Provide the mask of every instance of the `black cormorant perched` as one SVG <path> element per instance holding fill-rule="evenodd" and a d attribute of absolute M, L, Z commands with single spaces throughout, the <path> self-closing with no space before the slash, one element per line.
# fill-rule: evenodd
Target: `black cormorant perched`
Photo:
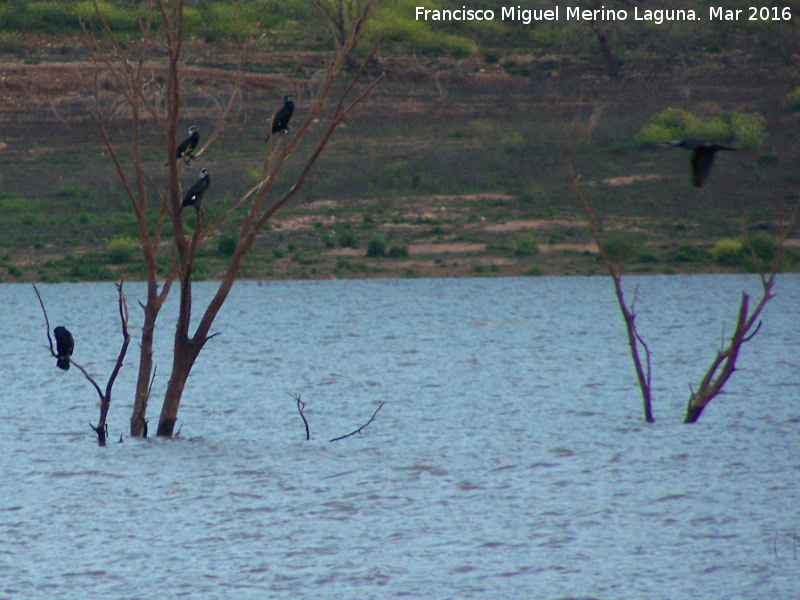
<path fill-rule="evenodd" d="M 177 146 L 176 157 L 179 159 L 183 159 L 186 164 L 195 158 L 193 152 L 197 147 L 199 143 L 199 129 L 193 125 L 189 127 L 189 136 Z M 164 165 L 167 166 L 169 162 Z"/>
<path fill-rule="evenodd" d="M 208 168 L 201 168 L 198 172 L 198 178 L 185 194 L 181 206 L 181 210 L 188 206 L 194 206 L 199 213 L 200 207 L 200 202 L 203 195 L 210 185 L 210 180 Z"/>
<path fill-rule="evenodd" d="M 56 342 L 57 352 L 57 366 L 63 370 L 68 370 L 70 367 L 70 356 L 72 355 L 74 347 L 74 340 L 72 335 L 64 326 L 57 326 L 53 331 Z"/>
<path fill-rule="evenodd" d="M 284 97 L 284 105 L 275 114 L 272 121 L 271 134 L 266 137 L 265 142 L 269 139 L 270 135 L 280 132 L 285 133 L 288 129 L 288 124 L 294 110 L 295 106 L 294 102 L 290 100 L 291 96 L 288 95 Z"/>
<path fill-rule="evenodd" d="M 691 164 L 692 184 L 697 187 L 701 187 L 710 172 L 716 152 L 721 150 L 734 151 L 738 149 L 714 143 L 694 140 L 684 140 L 682 141 L 668 142 L 668 145 L 680 147 L 692 151 Z"/>

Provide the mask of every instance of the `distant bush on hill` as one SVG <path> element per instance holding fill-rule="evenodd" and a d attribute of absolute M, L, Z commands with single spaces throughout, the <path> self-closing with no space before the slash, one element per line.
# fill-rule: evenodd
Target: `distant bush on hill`
<path fill-rule="evenodd" d="M 737 47 L 784 60 L 796 53 L 796 35 L 782 11 L 777 18 L 707 23 L 708 4 L 702 0 L 684 0 L 679 4 L 682 11 L 693 10 L 702 17 L 698 20 L 669 19 L 658 25 L 634 20 L 631 5 L 623 0 L 607 0 L 604 11 L 628 15 L 590 27 L 586 21 L 566 20 L 563 5 L 559 21 L 538 20 L 532 15 L 554 8 L 553 0 L 530 0 L 523 5 L 503 7 L 484 1 L 468 7 L 494 10 L 493 20 L 443 19 L 417 19 L 416 10 L 420 3 L 412 0 L 380 1 L 365 33 L 368 47 L 380 38 L 384 50 L 421 55 L 461 58 L 482 56 L 487 64 L 501 65 L 508 74 L 532 76 L 539 70 L 553 71 L 560 63 L 559 53 L 573 61 L 615 65 L 614 70 L 636 70 L 636 63 L 662 55 L 674 61 L 676 47 L 689 56 L 723 53 L 733 49 L 729 37 L 735 33 Z M 272 47 L 312 48 L 331 43 L 324 20 L 309 0 L 193 0 L 185 4 L 184 25 L 187 35 L 210 42 L 235 41 L 240 34 L 247 35 L 253 25 L 260 24 L 263 39 Z M 86 0 L 1 0 L 0 5 L 0 51 L 8 51 L 20 43 L 11 34 L 45 33 L 54 37 L 72 37 L 82 33 L 81 21 L 97 25 L 93 2 Z M 137 7 L 147 3 L 143 0 L 104 0 L 98 3 L 105 18 L 115 32 L 135 36 L 141 34 Z M 462 0 L 427 0 L 424 9 L 459 11 L 467 7 Z M 328 0 L 335 6 L 341 1 L 346 7 L 348 0 Z M 745 4 L 735 0 L 736 8 L 748 8 Z M 646 43 L 647 53 L 640 50 Z"/>
<path fill-rule="evenodd" d="M 743 246 L 740 241 L 731 239 L 724 239 L 717 242 L 711 250 L 711 254 L 716 264 L 723 266 L 736 266 L 740 264 L 743 256 Z"/>
<path fill-rule="evenodd" d="M 652 117 L 650 121 L 639 133 L 636 138 L 638 142 L 644 145 L 657 144 L 672 140 L 693 139 L 702 139 L 735 144 L 742 149 L 750 149 L 760 147 L 766 139 L 765 120 L 761 115 L 736 112 L 727 112 L 713 118 L 704 119 L 680 108 L 669 108 Z"/>
<path fill-rule="evenodd" d="M 785 109 L 791 112 L 795 112 L 800 111 L 800 86 L 796 86 L 789 94 L 787 94 L 784 98 L 783 104 Z"/>
<path fill-rule="evenodd" d="M 132 260 L 138 253 L 140 249 L 140 245 L 139 241 L 128 235 L 121 234 L 113 236 L 107 240 L 107 252 L 109 261 L 114 264 L 123 264 Z"/>

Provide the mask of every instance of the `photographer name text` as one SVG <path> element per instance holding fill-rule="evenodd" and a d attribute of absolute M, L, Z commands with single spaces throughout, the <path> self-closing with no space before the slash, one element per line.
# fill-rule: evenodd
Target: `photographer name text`
<path fill-rule="evenodd" d="M 416 6 L 416 20 L 433 21 L 492 21 L 498 18 L 503 21 L 519 22 L 528 26 L 532 23 L 563 20 L 570 21 L 624 21 L 628 20 L 650 22 L 659 25 L 666 22 L 679 21 L 699 21 L 703 19 L 699 11 L 688 9 L 641 9 L 635 6 L 632 10 L 599 8 L 593 10 L 568 6 L 564 7 L 556 5 L 548 9 L 524 9 L 518 6 L 503 7 L 497 10 L 485 9 L 471 9 L 463 6 L 459 9 L 428 9 L 423 6 Z M 710 21 L 790 21 L 793 13 L 789 7 L 766 6 L 753 6 L 741 9 L 732 9 L 710 6 L 706 18 Z"/>

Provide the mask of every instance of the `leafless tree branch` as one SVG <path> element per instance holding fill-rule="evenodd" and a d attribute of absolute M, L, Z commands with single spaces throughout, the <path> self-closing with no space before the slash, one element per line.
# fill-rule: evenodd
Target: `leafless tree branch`
<path fill-rule="evenodd" d="M 561 122 L 562 135 L 566 149 L 566 161 L 573 190 L 580 201 L 588 218 L 588 227 L 602 259 L 613 280 L 616 296 L 626 327 L 629 346 L 643 400 L 644 415 L 647 422 L 651 424 L 655 420 L 652 412 L 651 365 L 649 349 L 643 340 L 636 327 L 634 310 L 626 304 L 622 287 L 622 276 L 604 247 L 599 235 L 597 227 L 597 218 L 591 198 L 585 191 L 575 170 L 572 148 L 562 115 Z M 643 368 L 639 350 L 640 342 L 645 351 L 647 370 Z"/>
<path fill-rule="evenodd" d="M 123 339 L 123 343 L 118 355 L 117 360 L 107 383 L 105 394 L 97 382 L 82 365 L 71 359 L 70 364 L 79 370 L 94 388 L 98 394 L 100 402 L 100 418 L 97 426 L 91 425 L 98 436 L 98 443 L 104 446 L 107 436 L 106 420 L 109 408 L 113 385 L 122 366 L 130 340 L 130 336 L 128 332 L 128 311 L 124 293 L 122 288 L 123 282 L 116 284 L 119 299 L 118 303 Z M 39 301 L 44 316 L 47 329 L 47 335 L 51 354 L 57 358 L 58 356 L 54 349 L 50 330 L 49 319 L 42 299 L 36 284 L 32 283 L 35 292 Z"/>
<path fill-rule="evenodd" d="M 300 394 L 291 394 L 294 398 L 296 402 L 297 408 L 305 427 L 306 435 L 306 440 L 310 440 L 310 431 L 308 422 L 304 414 L 305 404 L 301 399 Z"/>
<path fill-rule="evenodd" d="M 44 317 L 46 325 L 46 331 L 49 344 L 49 347 L 51 354 L 56 359 L 58 356 L 54 348 L 52 338 L 50 332 L 50 328 L 48 316 L 42 299 L 37 287 L 35 283 L 31 282 L 43 312 Z"/>
<path fill-rule="evenodd" d="M 377 414 L 384 405 L 385 403 L 381 402 L 368 421 L 363 425 L 357 429 L 352 432 L 345 435 L 334 438 L 328 441 L 333 442 L 339 441 L 360 433 L 369 425 L 373 422 Z"/>
<path fill-rule="evenodd" d="M 773 290 L 779 270 L 786 239 L 796 223 L 800 209 L 800 196 L 792 209 L 788 223 L 782 229 L 778 239 L 778 248 L 769 272 L 763 270 L 753 247 L 746 235 L 743 235 L 761 282 L 762 294 L 757 306 L 750 313 L 749 308 L 750 298 L 746 293 L 742 293 L 735 329 L 727 346 L 719 351 L 704 375 L 696 392 L 692 390 L 688 400 L 684 423 L 693 423 L 698 420 L 706 406 L 718 395 L 722 392 L 724 386 L 736 369 L 736 363 L 742 346 L 753 339 L 760 329 L 762 323 L 758 319 L 765 306 L 774 296 Z M 744 233 L 744 224 L 741 229 Z"/>

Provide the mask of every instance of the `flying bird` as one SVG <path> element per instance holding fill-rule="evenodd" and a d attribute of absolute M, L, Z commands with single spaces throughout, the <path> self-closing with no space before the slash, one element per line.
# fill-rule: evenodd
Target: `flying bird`
<path fill-rule="evenodd" d="M 708 176 L 712 167 L 716 152 L 723 150 L 730 151 L 735 151 L 738 149 L 714 143 L 695 140 L 678 141 L 668 142 L 667 144 L 674 147 L 679 147 L 692 151 L 691 164 L 692 185 L 700 188 Z"/>
<path fill-rule="evenodd" d="M 68 370 L 70 367 L 70 356 L 72 355 L 74 347 L 74 340 L 72 335 L 64 326 L 57 326 L 53 331 L 56 342 L 57 352 L 57 366 L 63 370 Z"/>
<path fill-rule="evenodd" d="M 266 137 L 265 142 L 268 141 L 271 135 L 279 132 L 284 133 L 288 130 L 288 124 L 294 111 L 295 105 L 291 99 L 290 101 L 291 95 L 284 96 L 284 105 L 275 114 L 272 121 L 271 134 Z"/>
<path fill-rule="evenodd" d="M 185 164 L 188 164 L 190 160 L 194 159 L 193 151 L 196 149 L 199 143 L 199 129 L 193 125 L 189 127 L 189 136 L 177 146 L 176 157 L 184 160 Z M 168 166 L 168 162 L 163 166 Z"/>
<path fill-rule="evenodd" d="M 198 172 L 198 178 L 185 194 L 181 206 L 181 211 L 188 206 L 194 206 L 199 213 L 200 207 L 200 202 L 204 194 L 210 185 L 210 181 L 209 170 L 206 168 L 201 168 Z"/>

